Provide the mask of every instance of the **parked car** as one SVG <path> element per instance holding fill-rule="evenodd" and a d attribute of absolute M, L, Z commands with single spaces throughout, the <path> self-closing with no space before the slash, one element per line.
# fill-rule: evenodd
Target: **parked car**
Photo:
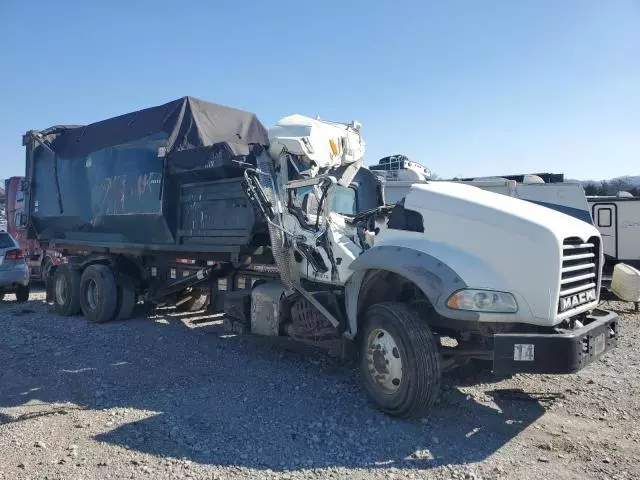
<path fill-rule="evenodd" d="M 29 269 L 25 260 L 24 255 L 17 241 L 8 232 L 0 231 L 0 301 L 4 299 L 5 295 L 9 293 L 15 293 L 18 302 L 22 303 L 27 301 L 29 297 Z"/>

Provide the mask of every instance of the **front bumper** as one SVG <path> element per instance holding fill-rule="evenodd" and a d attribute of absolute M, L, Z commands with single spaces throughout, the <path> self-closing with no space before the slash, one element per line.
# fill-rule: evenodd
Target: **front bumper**
<path fill-rule="evenodd" d="M 0 270 L 0 289 L 2 289 L 9 292 L 15 289 L 19 286 L 27 286 L 29 282 L 29 272 L 26 265 L 23 267 L 14 269 L 6 270 Z"/>
<path fill-rule="evenodd" d="M 577 372 L 603 354 L 616 346 L 618 334 L 618 317 L 617 313 L 601 310 L 594 310 L 587 318 L 585 326 L 579 329 L 564 333 L 541 334 L 537 333 L 519 333 L 498 334 L 494 335 L 493 369 L 496 374 L 529 373 L 563 374 Z"/>

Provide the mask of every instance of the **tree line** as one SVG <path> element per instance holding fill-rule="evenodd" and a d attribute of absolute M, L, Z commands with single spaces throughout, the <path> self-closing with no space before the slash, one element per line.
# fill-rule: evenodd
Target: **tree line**
<path fill-rule="evenodd" d="M 640 196 L 640 186 L 636 186 L 627 178 L 622 177 L 617 179 L 609 180 L 605 180 L 598 182 L 588 182 L 583 184 L 586 196 L 599 196 L 616 195 L 619 191 L 624 191 L 628 192 L 634 196 Z"/>

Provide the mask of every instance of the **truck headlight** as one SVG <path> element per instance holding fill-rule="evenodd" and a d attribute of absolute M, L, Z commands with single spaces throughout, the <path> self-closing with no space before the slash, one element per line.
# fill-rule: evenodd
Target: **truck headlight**
<path fill-rule="evenodd" d="M 515 313 L 518 309 L 517 303 L 513 295 L 509 293 L 487 290 L 464 289 L 458 291 L 451 295 L 447 301 L 447 305 L 450 309 L 493 313 Z"/>

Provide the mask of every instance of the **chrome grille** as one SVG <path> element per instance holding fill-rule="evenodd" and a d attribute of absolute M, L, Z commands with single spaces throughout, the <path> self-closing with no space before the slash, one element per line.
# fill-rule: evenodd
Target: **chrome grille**
<path fill-rule="evenodd" d="M 579 296 L 577 301 L 581 300 L 585 297 L 579 295 L 583 292 L 588 292 L 595 289 L 597 295 L 599 264 L 599 239 L 595 237 L 585 242 L 578 238 L 569 238 L 564 241 L 563 246 L 562 267 L 561 271 L 560 294 L 558 309 L 558 313 L 565 313 L 576 307 L 586 303 L 591 303 L 593 299 L 586 302 L 581 301 L 579 305 L 575 305 L 571 308 L 567 308 L 566 303 L 568 297 Z"/>

